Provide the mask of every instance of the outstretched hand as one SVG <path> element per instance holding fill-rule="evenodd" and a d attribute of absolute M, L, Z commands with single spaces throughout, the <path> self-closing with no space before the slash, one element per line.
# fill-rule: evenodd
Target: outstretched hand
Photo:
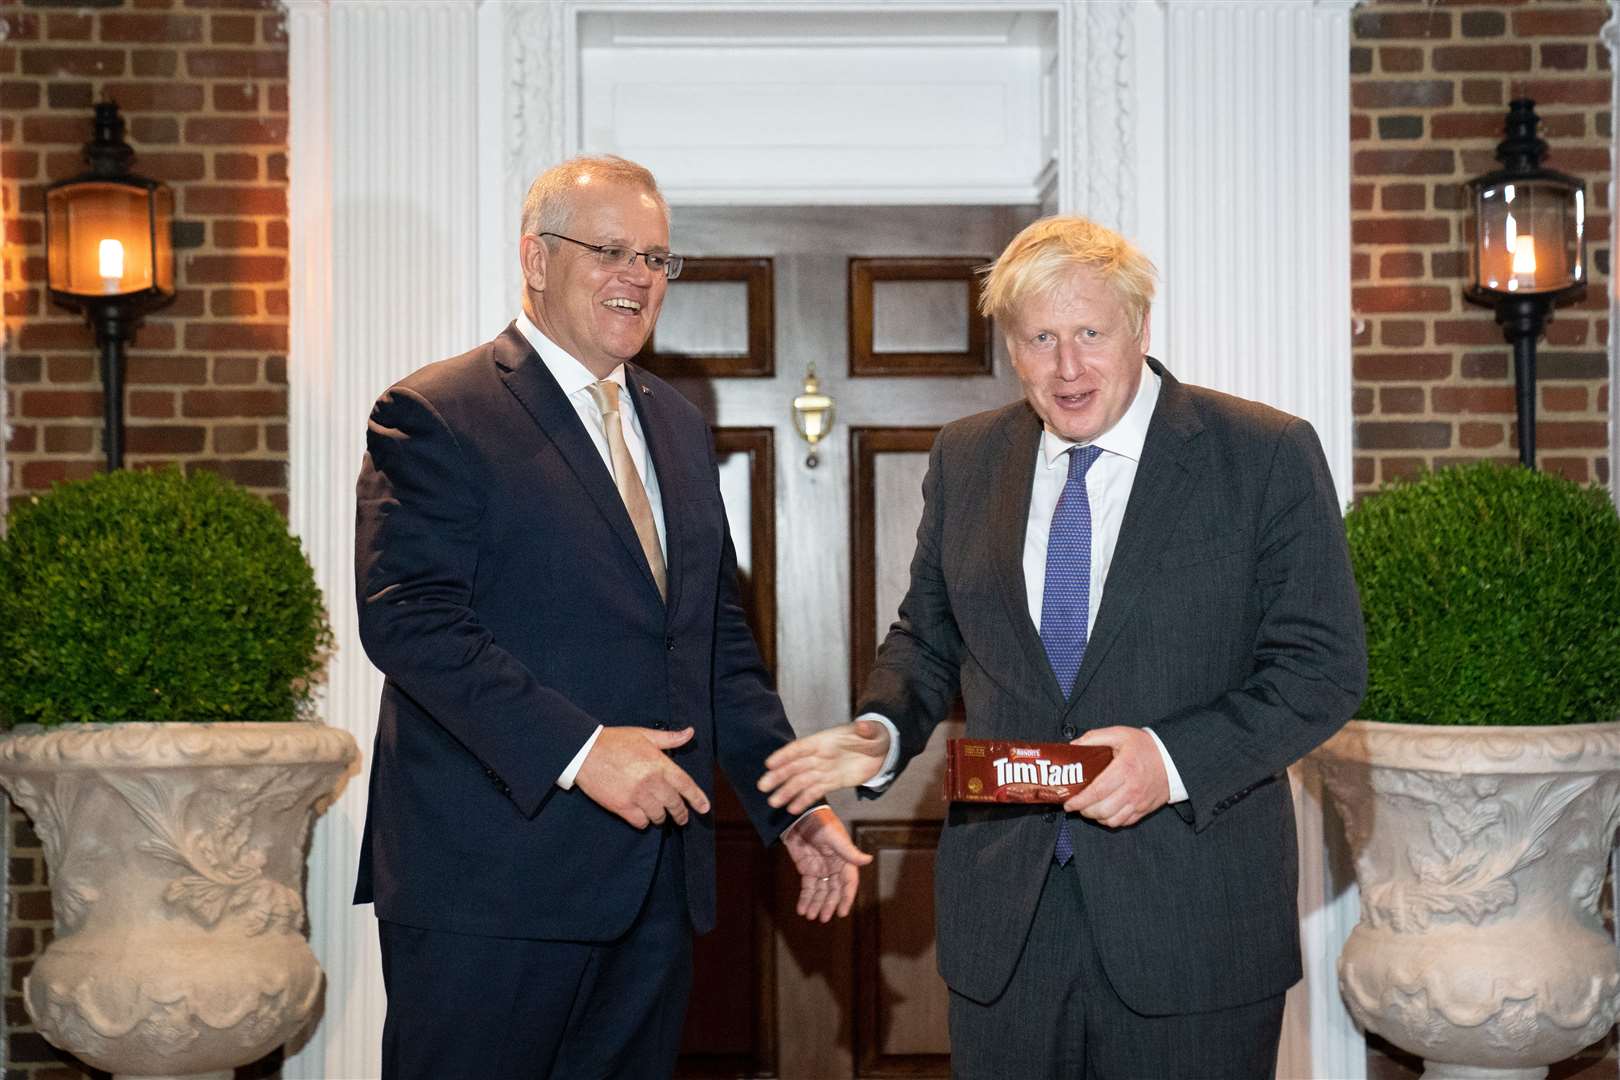
<path fill-rule="evenodd" d="M 833 916 L 844 917 L 851 910 L 859 885 L 858 867 L 871 863 L 873 856 L 862 852 L 854 845 L 843 824 L 830 807 L 821 807 L 800 819 L 783 834 L 782 840 L 801 876 L 801 890 L 796 908 L 797 914 L 813 921 L 828 922 Z"/>
<path fill-rule="evenodd" d="M 604 727 L 575 776 L 575 786 L 599 805 L 639 829 L 671 819 L 684 826 L 689 818 L 688 806 L 700 814 L 709 812 L 709 801 L 695 781 L 664 752 L 686 744 L 695 733 L 691 727 L 675 732 L 632 726 Z"/>
<path fill-rule="evenodd" d="M 796 740 L 778 749 L 765 760 L 767 770 L 758 782 L 758 789 L 769 795 L 768 803 L 773 807 L 786 807 L 790 813 L 800 813 L 824 799 L 830 791 L 857 786 L 877 775 L 887 755 L 890 741 L 888 731 L 882 724 L 869 720 L 858 720 L 852 723 L 836 726 Z"/>

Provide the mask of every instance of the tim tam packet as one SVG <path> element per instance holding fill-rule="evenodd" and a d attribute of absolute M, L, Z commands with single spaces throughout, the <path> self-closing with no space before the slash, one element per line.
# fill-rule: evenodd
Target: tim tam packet
<path fill-rule="evenodd" d="M 1112 760 L 1113 750 L 1106 746 L 1083 746 L 1066 743 L 1035 743 L 964 738 L 947 740 L 945 796 L 948 801 L 986 803 L 1061 803 L 1079 792 Z"/>

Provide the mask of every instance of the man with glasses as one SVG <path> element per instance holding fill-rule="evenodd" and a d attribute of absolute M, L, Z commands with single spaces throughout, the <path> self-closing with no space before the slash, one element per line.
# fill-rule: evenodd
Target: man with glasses
<path fill-rule="evenodd" d="M 715 919 L 713 787 L 717 759 L 766 843 L 781 837 L 803 879 L 798 913 L 821 921 L 849 913 L 863 856 L 826 806 L 795 817 L 770 807 L 751 782 L 792 734 L 741 612 L 735 563 L 705 419 L 669 385 L 629 363 L 647 341 L 681 259 L 668 250 L 668 208 L 648 170 L 620 158 L 570 159 L 537 177 L 524 203 L 519 252 L 525 287 L 521 315 L 489 344 L 420 370 L 384 393 L 372 411 L 359 485 L 356 565 L 360 631 L 368 655 L 385 675 L 356 902 L 375 902 L 388 1000 L 382 1063 L 385 1078 L 656 1077 L 672 1072 L 691 979 L 691 933 L 710 930 Z"/>

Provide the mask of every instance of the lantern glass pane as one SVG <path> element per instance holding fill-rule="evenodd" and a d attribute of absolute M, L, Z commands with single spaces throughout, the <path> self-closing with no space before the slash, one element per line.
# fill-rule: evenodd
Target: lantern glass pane
<path fill-rule="evenodd" d="M 155 285 L 151 193 L 145 188 L 110 182 L 89 181 L 53 189 L 47 194 L 50 235 L 49 265 L 51 289 L 83 296 L 108 296 L 147 290 Z"/>
<path fill-rule="evenodd" d="M 1534 294 L 1560 291 L 1584 283 L 1585 220 L 1584 192 L 1554 178 L 1538 178 L 1474 185 L 1467 226 L 1471 282 L 1476 288 L 1504 294 Z"/>
<path fill-rule="evenodd" d="M 172 295 L 174 291 L 174 259 L 172 249 L 172 225 L 174 198 L 172 190 L 168 186 L 160 185 L 152 192 L 152 227 L 155 253 L 154 258 L 155 286 L 166 295 Z"/>

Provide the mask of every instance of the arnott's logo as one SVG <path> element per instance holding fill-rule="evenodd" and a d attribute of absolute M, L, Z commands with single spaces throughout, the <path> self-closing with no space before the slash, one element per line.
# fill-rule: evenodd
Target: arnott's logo
<path fill-rule="evenodd" d="M 994 759 L 997 787 L 1015 783 L 1027 783 L 1053 787 L 1085 783 L 1083 763 L 1078 762 L 1054 766 L 1050 760 L 1038 756 L 1033 760 L 1010 760 L 1006 757 Z M 1026 756 L 1030 751 L 1014 749 L 1011 754 L 1018 757 Z"/>

